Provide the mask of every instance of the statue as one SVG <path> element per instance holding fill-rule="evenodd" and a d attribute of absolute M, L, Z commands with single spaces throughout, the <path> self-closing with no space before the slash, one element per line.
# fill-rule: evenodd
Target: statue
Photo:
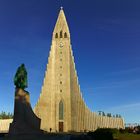
<path fill-rule="evenodd" d="M 9 129 L 9 135 L 27 134 L 32 134 L 39 133 L 40 135 L 41 131 L 40 129 L 41 121 L 34 113 L 30 103 L 30 96 L 29 92 L 24 89 L 27 88 L 27 72 L 24 64 L 20 64 L 22 65 L 18 67 L 18 68 L 14 78 L 14 85 L 16 86 L 15 90 L 14 107 L 14 111 L 13 122 L 10 124 Z"/>
<path fill-rule="evenodd" d="M 28 84 L 27 86 L 27 72 L 24 64 L 21 64 L 20 68 L 19 66 L 18 68 L 14 78 L 14 83 L 16 87 L 16 88 L 20 88 L 24 90 L 26 87 L 27 89 Z"/>

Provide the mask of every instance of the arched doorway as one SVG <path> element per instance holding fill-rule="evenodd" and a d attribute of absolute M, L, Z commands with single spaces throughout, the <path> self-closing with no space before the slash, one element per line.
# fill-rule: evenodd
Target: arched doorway
<path fill-rule="evenodd" d="M 59 132 L 63 132 L 64 128 L 64 105 L 62 99 L 59 103 Z"/>

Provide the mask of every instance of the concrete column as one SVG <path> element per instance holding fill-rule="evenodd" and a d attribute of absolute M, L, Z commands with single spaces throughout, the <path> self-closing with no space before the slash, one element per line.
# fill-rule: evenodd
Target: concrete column
<path fill-rule="evenodd" d="M 86 105 L 84 103 L 84 130 L 86 130 Z"/>
<path fill-rule="evenodd" d="M 82 115 L 83 109 L 83 100 L 81 96 L 81 121 L 80 126 L 81 124 L 80 131 L 82 131 L 83 123 L 83 113 Z"/>
<path fill-rule="evenodd" d="M 80 129 L 80 120 L 79 122 L 80 116 L 80 101 L 79 103 L 80 99 L 80 95 L 78 93 L 78 101 L 77 99 L 78 105 L 78 121 L 77 119 L 78 125 L 78 129 L 77 127 L 79 133 Z"/>

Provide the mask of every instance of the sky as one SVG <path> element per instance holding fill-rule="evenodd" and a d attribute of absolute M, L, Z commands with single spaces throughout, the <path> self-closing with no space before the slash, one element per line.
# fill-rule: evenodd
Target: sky
<path fill-rule="evenodd" d="M 21 63 L 25 64 L 28 74 L 28 87 L 26 90 L 30 91 L 31 104 L 33 109 L 39 97 L 43 81 L 49 54 L 51 42 L 52 34 L 60 8 L 62 5 L 64 10 L 70 30 L 73 53 L 82 94 L 87 105 L 93 112 L 104 111 L 105 113 L 120 114 L 124 117 L 126 123 L 140 123 L 140 7 L 139 9 L 140 1 L 138 0 L 84 0 L 80 1 L 70 0 L 19 0 L 0 0 L 0 111 L 13 112 L 14 106 L 14 91 L 15 89 L 13 81 L 17 68 Z"/>

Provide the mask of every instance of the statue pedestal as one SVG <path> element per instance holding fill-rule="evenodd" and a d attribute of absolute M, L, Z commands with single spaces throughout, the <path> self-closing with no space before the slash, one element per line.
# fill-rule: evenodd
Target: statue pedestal
<path fill-rule="evenodd" d="M 9 133 L 10 135 L 21 134 L 26 134 L 41 133 L 40 127 L 41 121 L 34 113 L 32 109 L 30 104 L 30 100 L 29 93 L 26 91 L 20 88 L 18 88 L 17 90 L 16 88 L 15 94 L 15 98 L 14 115 L 13 121 L 10 125 L 9 129 Z"/>

